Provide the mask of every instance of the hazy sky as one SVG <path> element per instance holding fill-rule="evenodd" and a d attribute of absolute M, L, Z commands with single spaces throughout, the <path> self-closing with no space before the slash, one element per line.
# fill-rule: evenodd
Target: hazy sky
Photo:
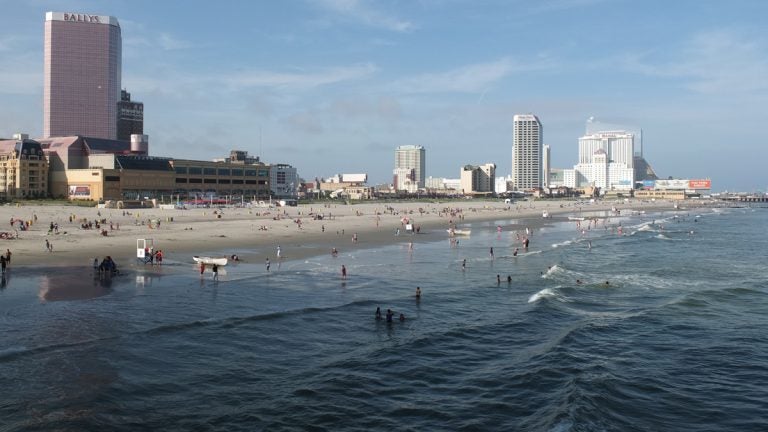
<path fill-rule="evenodd" d="M 712 178 L 713 190 L 767 190 L 768 64 L 768 1 L 642 0 L 428 0 L 372 1 L 361 0 L 217 1 L 123 0 L 112 1 L 0 0 L 4 23 L 0 35 L 0 137 L 21 131 L 37 137 L 42 131 L 43 28 L 45 11 L 114 15 L 120 20 L 123 40 L 123 87 L 145 105 L 145 127 L 152 155 L 207 159 L 227 155 L 230 149 L 244 149 L 270 163 L 291 163 L 305 179 L 342 173 L 368 172 L 371 183 L 391 181 L 395 146 L 408 144 L 425 145 L 427 176 L 457 178 L 463 164 L 496 163 L 499 176 L 511 171 L 512 116 L 516 113 L 535 113 L 544 124 L 544 143 L 552 145 L 553 167 L 570 168 L 577 162 L 577 138 L 583 134 L 587 117 L 644 131 L 645 155 L 661 177 Z"/>

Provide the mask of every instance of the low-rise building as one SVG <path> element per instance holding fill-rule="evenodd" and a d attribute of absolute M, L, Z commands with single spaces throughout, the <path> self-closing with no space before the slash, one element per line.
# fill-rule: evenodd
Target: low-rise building
<path fill-rule="evenodd" d="M 131 142 L 77 136 L 47 138 L 40 141 L 49 163 L 49 191 L 52 196 L 72 199 L 107 200 L 136 200 L 169 197 L 180 199 L 216 196 L 239 196 L 251 199 L 265 199 L 270 197 L 270 167 L 254 158 L 248 158 L 247 152 L 233 151 L 231 157 L 219 162 L 155 157 L 148 156 L 148 144 L 145 136 L 133 135 Z"/>
<path fill-rule="evenodd" d="M 495 191 L 495 174 L 496 164 L 488 163 L 480 166 L 466 165 L 462 167 L 460 181 L 461 179 L 461 188 L 464 194 L 493 194 Z"/>
<path fill-rule="evenodd" d="M 0 198 L 6 199 L 40 197 L 48 196 L 48 162 L 44 155 L 41 144 L 37 141 L 31 140 L 25 135 L 18 134 L 11 140 L 0 140 Z"/>

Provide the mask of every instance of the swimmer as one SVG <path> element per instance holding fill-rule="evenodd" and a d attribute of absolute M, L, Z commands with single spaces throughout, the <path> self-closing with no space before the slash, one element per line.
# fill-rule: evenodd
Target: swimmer
<path fill-rule="evenodd" d="M 577 279 L 576 282 L 576 284 L 580 285 L 580 284 L 584 283 L 579 279 Z"/>
<path fill-rule="evenodd" d="M 401 322 L 405 321 L 405 316 L 402 312 L 399 316 L 399 321 L 401 321 Z"/>
<path fill-rule="evenodd" d="M 375 314 L 375 318 L 376 320 L 380 320 L 382 319 L 382 315 L 381 312 L 380 307 L 377 307 Z"/>
<path fill-rule="evenodd" d="M 420 299 L 421 295 L 421 290 L 419 286 L 418 288 L 417 286 L 416 291 L 415 297 L 418 299 Z"/>
<path fill-rule="evenodd" d="M 391 309 L 387 309 L 386 317 L 386 321 L 391 323 L 392 321 L 393 315 L 393 311 L 392 313 Z"/>
<path fill-rule="evenodd" d="M 518 248 L 515 248 L 514 253 L 513 251 L 513 256 L 515 256 L 515 258 L 518 254 Z"/>
<path fill-rule="evenodd" d="M 510 284 L 511 284 L 512 280 L 511 275 L 508 275 L 507 278 L 507 283 Z"/>

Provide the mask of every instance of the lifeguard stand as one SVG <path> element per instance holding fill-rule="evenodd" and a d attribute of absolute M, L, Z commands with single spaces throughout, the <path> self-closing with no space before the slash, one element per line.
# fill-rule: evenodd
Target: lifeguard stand
<path fill-rule="evenodd" d="M 149 261 L 150 257 L 146 253 L 146 249 L 154 250 L 154 243 L 153 239 L 137 239 L 137 246 L 136 253 L 137 259 L 145 263 Z"/>

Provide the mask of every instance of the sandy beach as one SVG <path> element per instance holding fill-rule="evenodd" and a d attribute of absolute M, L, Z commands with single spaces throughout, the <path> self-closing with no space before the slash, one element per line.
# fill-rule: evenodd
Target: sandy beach
<path fill-rule="evenodd" d="M 583 213 L 616 209 L 621 211 L 672 210 L 675 203 L 667 201 L 645 201 L 578 203 L 574 201 L 521 201 L 506 205 L 502 200 L 472 201 L 428 202 L 344 204 L 311 204 L 281 208 L 200 208 L 184 210 L 148 209 L 117 210 L 58 205 L 6 205 L 0 207 L 0 216 L 6 225 L 0 231 L 17 238 L 2 240 L 1 250 L 11 249 L 13 266 L 90 266 L 94 259 L 110 255 L 123 267 L 136 263 L 136 239 L 153 239 L 155 250 L 162 250 L 166 260 L 192 263 L 192 255 L 227 256 L 236 253 L 245 262 L 261 262 L 266 258 L 275 259 L 276 249 L 280 244 L 283 259 L 290 260 L 327 253 L 334 247 L 341 251 L 387 244 L 432 241 L 448 237 L 446 230 L 452 222 L 458 227 L 472 222 L 522 220 L 519 227 L 507 224 L 502 229 L 511 230 L 533 227 Z M 404 219 L 420 229 L 418 235 L 406 235 Z M 19 220 L 30 222 L 27 230 L 19 229 Z M 81 228 L 87 221 L 94 225 L 90 230 Z M 46 249 L 46 239 L 52 246 L 52 252 Z M 551 216 L 548 220 L 541 216 L 545 211 Z M 58 223 L 58 232 L 49 228 Z M 94 223 L 101 220 L 98 230 Z"/>

